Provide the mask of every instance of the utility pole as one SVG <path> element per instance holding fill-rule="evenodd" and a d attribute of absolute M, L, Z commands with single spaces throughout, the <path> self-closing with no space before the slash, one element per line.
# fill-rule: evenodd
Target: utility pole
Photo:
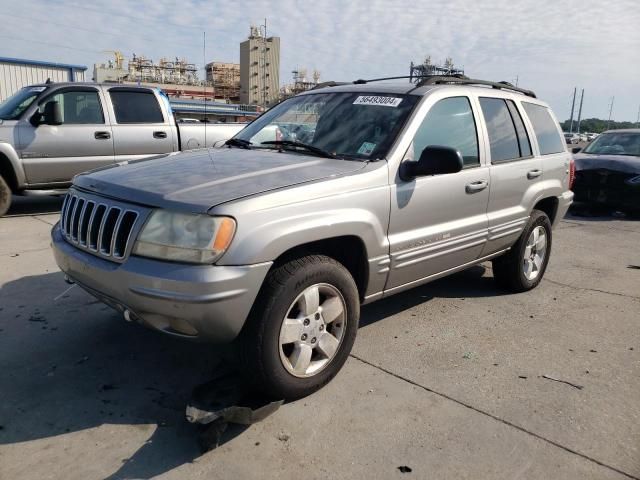
<path fill-rule="evenodd" d="M 640 128 L 640 105 L 639 105 L 637 117 L 636 124 L 636 128 Z"/>
<path fill-rule="evenodd" d="M 570 132 L 568 133 L 573 133 L 573 123 L 576 95 L 577 91 L 577 87 L 574 87 L 573 97 L 571 110 L 570 121 Z"/>
<path fill-rule="evenodd" d="M 579 108 L 577 124 L 577 133 L 580 134 L 580 130 L 581 116 L 582 109 L 584 96 L 584 87 L 581 92 L 581 96 Z"/>
<path fill-rule="evenodd" d="M 610 105 L 609 114 L 607 125 L 607 130 L 609 130 L 611 119 L 615 97 L 614 95 L 611 99 Z"/>

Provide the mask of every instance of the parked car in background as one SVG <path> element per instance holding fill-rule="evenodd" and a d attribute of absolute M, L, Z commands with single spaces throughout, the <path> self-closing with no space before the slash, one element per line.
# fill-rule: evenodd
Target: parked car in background
<path fill-rule="evenodd" d="M 592 141 L 599 136 L 598 135 L 597 133 L 588 133 L 586 134 L 587 138 L 587 141 Z"/>
<path fill-rule="evenodd" d="M 69 279 L 132 320 L 177 337 L 238 344 L 242 366 L 252 384 L 274 398 L 299 398 L 325 385 L 343 366 L 355 341 L 361 304 L 368 303 L 492 259 L 494 276 L 503 288 L 516 292 L 530 291 L 540 283 L 551 255 L 552 229 L 564 215 L 571 202 L 572 159 L 562 139 L 558 122 L 547 105 L 530 92 L 507 84 L 441 76 L 424 79 L 419 85 L 358 82 L 308 91 L 274 106 L 226 143 L 230 148 L 189 152 L 78 175 L 65 200 L 60 221 L 51 232 L 56 262 Z"/>
<path fill-rule="evenodd" d="M 578 134 L 565 132 L 564 135 L 563 133 L 566 143 L 567 144 L 577 144 L 580 142 L 580 138 Z"/>
<path fill-rule="evenodd" d="M 575 149 L 576 178 L 573 187 L 576 201 L 601 206 L 625 210 L 640 211 L 640 129 L 610 130 L 601 134 L 582 150 Z"/>
<path fill-rule="evenodd" d="M 583 133 L 582 134 L 578 134 L 578 135 L 580 142 L 588 142 L 588 138 L 587 134 Z"/>
<path fill-rule="evenodd" d="M 108 84 L 78 83 L 47 83 L 23 88 L 0 105 L 0 216 L 4 215 L 10 207 L 12 195 L 59 194 L 65 191 L 74 175 L 94 168 L 171 152 L 212 146 L 234 136 L 245 124 L 176 123 L 167 97 L 162 91 L 153 88 Z"/>

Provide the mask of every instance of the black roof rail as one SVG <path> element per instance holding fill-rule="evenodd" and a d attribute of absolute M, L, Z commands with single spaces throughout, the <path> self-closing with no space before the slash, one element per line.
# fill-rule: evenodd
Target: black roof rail
<path fill-rule="evenodd" d="M 533 91 L 517 87 L 506 81 L 496 82 L 488 81 L 484 80 L 472 79 L 463 75 L 454 75 L 450 76 L 426 76 L 418 82 L 417 87 L 428 85 L 445 84 L 479 85 L 490 86 L 495 89 L 504 89 L 517 92 L 533 98 L 537 98 L 535 93 Z"/>
<path fill-rule="evenodd" d="M 325 81 L 327 82 L 322 82 L 316 85 L 312 88 L 310 89 L 313 90 L 328 87 L 332 87 L 336 86 L 345 85 L 349 84 L 351 82 L 343 82 L 329 81 Z"/>

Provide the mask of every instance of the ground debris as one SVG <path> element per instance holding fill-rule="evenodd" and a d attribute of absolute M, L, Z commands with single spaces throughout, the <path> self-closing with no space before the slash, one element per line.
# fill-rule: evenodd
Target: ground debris
<path fill-rule="evenodd" d="M 410 467 L 406 466 L 402 465 L 404 466 L 398 466 L 397 469 L 402 473 L 411 473 L 412 471 L 412 469 Z"/>
<path fill-rule="evenodd" d="M 277 437 L 279 441 L 285 442 L 289 441 L 290 437 L 288 434 L 283 433 L 279 433 Z"/>
<path fill-rule="evenodd" d="M 28 321 L 33 322 L 38 322 L 43 323 L 47 321 L 44 317 L 38 314 L 34 314 L 29 317 Z"/>
<path fill-rule="evenodd" d="M 555 377 L 548 375 L 544 374 L 546 375 L 542 375 L 542 378 L 548 379 L 554 381 L 561 383 L 563 383 L 573 387 L 581 391 L 584 387 L 581 385 L 575 384 L 565 380 L 559 379 Z"/>

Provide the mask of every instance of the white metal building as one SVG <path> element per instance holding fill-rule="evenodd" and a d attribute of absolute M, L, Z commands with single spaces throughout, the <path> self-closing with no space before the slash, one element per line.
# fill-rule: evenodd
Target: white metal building
<path fill-rule="evenodd" d="M 31 60 L 0 57 L 0 101 L 3 101 L 24 86 L 46 82 L 47 78 L 54 82 L 85 81 L 85 72 L 88 68 L 83 66 Z"/>

